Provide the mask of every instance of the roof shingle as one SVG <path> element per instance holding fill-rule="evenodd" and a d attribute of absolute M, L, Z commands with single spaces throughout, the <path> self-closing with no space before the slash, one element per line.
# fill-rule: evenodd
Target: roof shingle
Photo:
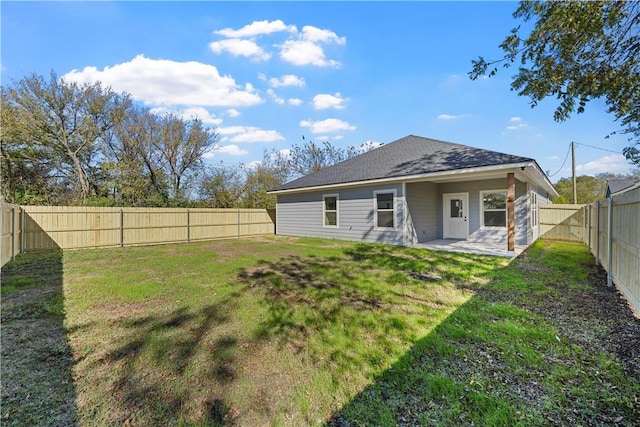
<path fill-rule="evenodd" d="M 447 142 L 410 135 L 319 171 L 302 177 L 277 187 L 275 191 L 287 190 L 346 183 L 416 175 L 486 166 L 491 166 L 535 161 L 533 159 Z"/>

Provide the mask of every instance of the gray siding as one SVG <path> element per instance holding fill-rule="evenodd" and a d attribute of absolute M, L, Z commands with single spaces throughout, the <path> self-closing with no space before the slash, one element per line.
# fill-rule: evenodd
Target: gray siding
<path fill-rule="evenodd" d="M 439 238 L 439 224 L 438 220 L 441 203 L 441 195 L 438 184 L 427 182 L 411 183 L 406 186 L 407 196 L 406 194 L 409 217 L 408 223 L 409 241 L 411 244 L 420 243 Z"/>
<path fill-rule="evenodd" d="M 480 228 L 481 214 L 480 191 L 506 189 L 506 175 L 504 179 L 497 179 L 439 184 L 424 182 L 406 184 L 406 196 L 402 184 L 362 187 L 283 195 L 277 195 L 277 234 L 283 235 L 333 238 L 362 241 L 388 243 L 399 245 L 420 243 L 443 237 L 443 193 L 469 193 L 468 215 L 470 239 L 506 241 L 506 229 Z M 536 237 L 530 227 L 530 209 L 528 185 L 516 179 L 515 221 L 516 245 L 530 245 Z M 396 190 L 396 228 L 391 230 L 376 230 L 374 226 L 374 190 Z M 323 195 L 338 194 L 338 227 L 323 227 Z M 539 195 L 539 204 L 543 203 L 547 200 L 543 195 Z"/>
<path fill-rule="evenodd" d="M 468 209 L 469 231 L 470 235 L 480 230 L 481 218 L 480 192 L 488 190 L 507 190 L 506 175 L 504 179 L 496 179 L 453 183 L 439 184 L 440 192 L 438 214 L 439 218 L 438 223 L 438 238 L 442 238 L 443 234 L 443 217 L 442 194 L 449 193 L 469 193 L 469 205 Z M 520 245 L 527 244 L 528 225 L 527 198 L 527 185 L 516 179 L 515 223 L 516 235 L 516 243 Z"/>
<path fill-rule="evenodd" d="M 277 234 L 282 235 L 332 238 L 372 242 L 389 243 L 399 245 L 404 245 L 403 220 L 405 213 L 403 188 L 402 184 L 387 185 L 303 193 L 277 195 Z M 396 196 L 395 229 L 374 229 L 374 191 L 395 190 Z M 323 194 L 338 194 L 338 227 L 323 227 Z"/>

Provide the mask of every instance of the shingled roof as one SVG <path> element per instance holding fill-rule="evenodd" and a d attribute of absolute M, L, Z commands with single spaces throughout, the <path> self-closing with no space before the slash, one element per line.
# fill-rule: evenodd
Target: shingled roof
<path fill-rule="evenodd" d="M 604 192 L 606 192 L 605 197 L 607 197 L 613 194 L 623 190 L 634 185 L 638 181 L 633 179 L 607 179 L 607 187 Z"/>
<path fill-rule="evenodd" d="M 535 162 L 532 159 L 448 142 L 410 135 L 347 160 L 279 186 L 274 191 L 290 190 L 321 186 L 418 175 L 438 172 L 520 163 Z"/>

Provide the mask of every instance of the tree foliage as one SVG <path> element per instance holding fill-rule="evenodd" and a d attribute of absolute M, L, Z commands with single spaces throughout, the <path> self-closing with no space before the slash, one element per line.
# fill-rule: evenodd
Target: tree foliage
<path fill-rule="evenodd" d="M 625 175 L 610 173 L 603 173 L 592 176 L 584 175 L 576 177 L 576 189 L 577 203 L 582 204 L 591 203 L 604 198 L 607 180 L 612 179 L 640 179 L 640 168 Z M 554 185 L 559 195 L 553 199 L 553 203 L 573 203 L 573 183 L 572 178 L 562 178 Z"/>
<path fill-rule="evenodd" d="M 99 172 L 95 167 L 104 135 L 122 121 L 131 102 L 128 95 L 119 94 L 108 88 L 103 88 L 100 83 L 79 85 L 75 83 L 67 83 L 52 72 L 49 79 L 34 74 L 22 79 L 12 86 L 2 88 L 3 139 L 3 159 L 9 170 L 17 158 L 25 166 L 29 163 L 30 172 L 41 171 L 46 178 L 55 182 L 60 189 L 68 190 L 69 194 L 59 194 L 62 199 L 74 197 L 84 200 L 92 194 L 96 194 L 98 186 L 95 174 Z"/>
<path fill-rule="evenodd" d="M 608 110 L 621 125 L 621 129 L 610 132 L 627 134 L 630 144 L 623 152 L 631 162 L 640 164 L 640 50 L 640 2 L 635 1 L 522 1 L 512 16 L 525 22 L 534 21 L 534 27 L 528 35 L 523 35 L 520 27 L 514 28 L 500 45 L 505 54 L 500 60 L 487 60 L 481 57 L 471 62 L 473 67 L 469 75 L 474 80 L 483 75 L 495 76 L 498 63 L 507 68 L 518 62 L 518 73 L 513 77 L 512 88 L 520 95 L 530 97 L 532 107 L 547 97 L 555 97 L 559 103 L 554 114 L 555 121 L 566 121 L 574 112 L 582 113 L 589 101 L 598 98 L 605 99 Z"/>
<path fill-rule="evenodd" d="M 7 200 L 20 203 L 57 204 L 84 204 L 140 206 L 175 206 L 188 204 L 195 181 L 203 168 L 203 157 L 219 140 L 215 130 L 207 129 L 198 119 L 186 120 L 171 114 L 160 116 L 152 113 L 148 108 L 134 105 L 128 94 L 116 93 L 98 83 L 81 85 L 66 82 L 52 72 L 49 79 L 33 74 L 2 88 L 0 115 L 2 125 L 1 152 L 2 194 Z"/>

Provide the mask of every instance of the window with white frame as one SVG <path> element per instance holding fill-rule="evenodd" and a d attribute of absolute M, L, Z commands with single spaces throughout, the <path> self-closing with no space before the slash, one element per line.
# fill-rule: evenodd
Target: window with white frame
<path fill-rule="evenodd" d="M 338 227 L 338 194 L 332 194 L 330 195 L 323 195 L 323 227 Z"/>
<path fill-rule="evenodd" d="M 537 193 L 533 192 L 531 192 L 531 221 L 532 227 L 537 227 L 538 225 L 539 218 L 538 217 L 538 210 Z"/>
<path fill-rule="evenodd" d="M 375 205 L 375 228 L 395 228 L 395 191 L 374 191 Z"/>
<path fill-rule="evenodd" d="M 484 191 L 480 193 L 481 199 L 481 217 L 482 225 L 489 226 L 506 227 L 507 223 L 507 194 L 506 190 L 498 190 L 496 191 Z"/>

